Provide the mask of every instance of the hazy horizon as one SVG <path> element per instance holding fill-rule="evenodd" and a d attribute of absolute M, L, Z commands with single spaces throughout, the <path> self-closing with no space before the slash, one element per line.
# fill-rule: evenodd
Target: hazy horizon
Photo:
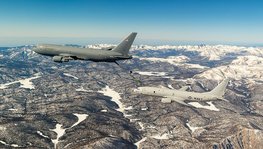
<path fill-rule="evenodd" d="M 125 36 L 121 37 L 123 38 L 102 38 L 98 37 L 94 38 L 88 37 L 77 37 L 73 38 L 69 37 L 7 37 L 9 38 L 4 37 L 0 37 L 0 47 L 12 47 L 28 45 L 33 45 L 41 43 L 60 44 L 62 45 L 65 44 L 88 45 L 93 44 L 117 44 L 121 42 L 121 41 Z M 225 45 L 246 46 L 263 46 L 263 44 L 259 43 L 254 43 L 228 42 L 208 41 L 191 41 L 167 40 L 149 39 L 145 39 L 137 38 L 134 43 L 134 45 L 186 45 L 198 45 L 202 44 L 209 45 Z"/>

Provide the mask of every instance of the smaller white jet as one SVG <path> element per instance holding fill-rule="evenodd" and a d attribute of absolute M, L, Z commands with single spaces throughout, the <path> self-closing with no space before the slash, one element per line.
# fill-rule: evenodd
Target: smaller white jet
<path fill-rule="evenodd" d="M 166 88 L 150 87 L 139 87 L 139 88 L 134 90 L 135 93 L 143 94 L 146 95 L 164 97 L 161 101 L 161 102 L 166 103 L 170 103 L 173 101 L 177 102 L 184 105 L 189 106 L 191 106 L 184 102 L 186 101 L 190 101 L 188 102 L 197 101 L 209 101 L 218 100 L 223 100 L 228 102 L 229 101 L 223 98 L 226 88 L 230 79 L 226 78 L 216 87 L 211 91 L 209 92 L 199 93 L 195 92 L 191 92 L 185 91 L 189 88 L 188 87 L 184 87 L 178 90 Z"/>

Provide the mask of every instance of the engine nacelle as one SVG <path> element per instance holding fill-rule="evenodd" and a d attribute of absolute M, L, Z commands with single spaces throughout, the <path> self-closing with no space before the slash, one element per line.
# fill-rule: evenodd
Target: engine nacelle
<path fill-rule="evenodd" d="M 54 56 L 53 59 L 54 62 L 62 63 L 63 62 L 69 62 L 69 60 L 73 60 L 74 59 L 70 57 L 58 56 Z"/>
<path fill-rule="evenodd" d="M 170 98 L 162 98 L 161 101 L 163 103 L 171 103 L 172 102 Z"/>
<path fill-rule="evenodd" d="M 62 63 L 63 61 L 63 57 L 61 56 L 54 56 L 53 59 L 54 62 Z"/>

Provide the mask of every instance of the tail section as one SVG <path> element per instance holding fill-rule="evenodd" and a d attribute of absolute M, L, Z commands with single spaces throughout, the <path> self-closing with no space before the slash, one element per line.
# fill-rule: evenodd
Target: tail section
<path fill-rule="evenodd" d="M 222 97 L 225 93 L 225 91 L 229 81 L 229 78 L 224 79 L 217 87 L 216 87 L 211 91 L 210 92 L 210 93 L 219 97 Z"/>
<path fill-rule="evenodd" d="M 120 53 L 125 56 L 128 56 L 128 54 L 132 44 L 133 44 L 135 38 L 137 34 L 137 33 L 134 32 L 132 33 L 126 38 L 116 47 L 111 51 L 114 51 Z"/>

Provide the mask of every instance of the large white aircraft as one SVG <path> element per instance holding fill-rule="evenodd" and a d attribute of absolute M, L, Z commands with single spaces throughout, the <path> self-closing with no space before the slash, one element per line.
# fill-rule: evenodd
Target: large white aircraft
<path fill-rule="evenodd" d="M 165 97 L 161 99 L 161 102 L 166 103 L 170 103 L 173 101 L 177 102 L 181 104 L 189 106 L 185 101 L 207 101 L 218 100 L 223 100 L 228 102 L 229 101 L 223 98 L 226 88 L 230 79 L 226 78 L 216 87 L 211 91 L 202 93 L 193 92 L 185 91 L 189 88 L 188 87 L 184 87 L 178 90 L 166 88 L 150 87 L 139 87 L 139 88 L 134 90 L 135 93 L 143 94 L 146 95 L 163 97 Z"/>

